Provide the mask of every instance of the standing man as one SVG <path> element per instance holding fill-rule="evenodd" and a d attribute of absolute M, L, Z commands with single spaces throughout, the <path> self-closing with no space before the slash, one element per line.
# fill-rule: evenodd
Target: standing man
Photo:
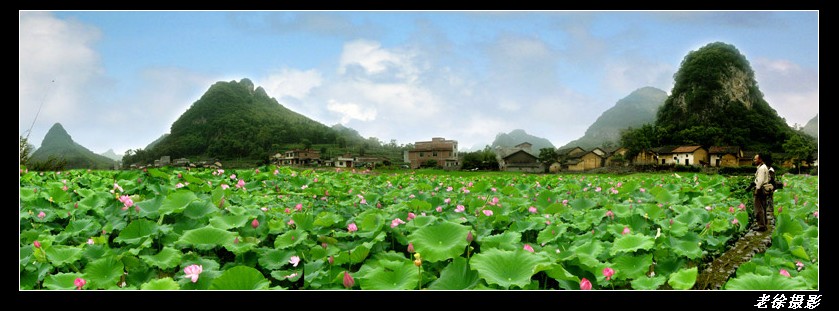
<path fill-rule="evenodd" d="M 763 161 L 760 154 L 756 154 L 754 158 L 754 164 L 758 167 L 755 174 L 754 203 L 754 210 L 756 222 L 756 231 L 766 231 L 767 227 L 767 219 L 766 215 L 767 203 L 767 195 L 765 190 L 764 192 L 764 184 L 769 183 L 769 172 L 767 167 Z"/>

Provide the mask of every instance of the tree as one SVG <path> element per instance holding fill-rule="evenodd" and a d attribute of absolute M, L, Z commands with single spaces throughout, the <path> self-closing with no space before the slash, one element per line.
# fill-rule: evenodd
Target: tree
<path fill-rule="evenodd" d="M 542 163 L 546 171 L 547 171 L 552 163 L 558 162 L 559 156 L 554 148 L 541 148 L 539 154 L 538 161 Z"/>
<path fill-rule="evenodd" d="M 648 123 L 637 129 L 629 128 L 621 132 L 621 145 L 627 148 L 626 158 L 632 159 L 643 150 L 648 150 L 654 147 L 660 146 L 661 140 L 660 138 L 661 134 L 659 131 L 658 127 Z"/>
<path fill-rule="evenodd" d="M 34 146 L 28 143 L 28 138 L 24 138 L 23 136 L 19 136 L 20 141 L 19 144 L 19 150 L 20 160 L 19 164 L 23 166 L 26 166 L 29 161 L 30 156 L 33 150 Z"/>
<path fill-rule="evenodd" d="M 799 175 L 802 162 L 806 164 L 812 160 L 812 155 L 818 149 L 814 139 L 799 131 L 795 131 L 785 142 L 783 145 L 784 150 L 790 157 L 798 168 Z"/>

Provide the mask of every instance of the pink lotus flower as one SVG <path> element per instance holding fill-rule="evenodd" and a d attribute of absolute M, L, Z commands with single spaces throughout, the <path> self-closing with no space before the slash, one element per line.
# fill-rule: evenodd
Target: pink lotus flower
<path fill-rule="evenodd" d="M 233 174 L 228 177 L 232 180 L 235 180 L 236 178 L 236 174 Z"/>
<path fill-rule="evenodd" d="M 300 211 L 301 211 L 303 206 L 302 207 L 302 203 L 298 203 L 295 207 L 295 210 Z"/>
<path fill-rule="evenodd" d="M 296 225 L 294 224 L 296 223 L 292 220 L 294 219 L 290 219 L 287 223 L 287 225 L 292 226 Z"/>
<path fill-rule="evenodd" d="M 614 214 L 611 210 L 607 210 L 606 215 L 608 217 L 612 219 L 614 219 Z"/>
<path fill-rule="evenodd" d="M 225 190 L 229 188 L 229 185 L 225 184 L 221 184 L 220 188 L 221 187 L 224 191 Z"/>
<path fill-rule="evenodd" d="M 407 217 L 407 221 L 408 219 L 409 221 L 415 218 L 416 216 L 417 215 L 412 212 L 409 212 Z"/>
<path fill-rule="evenodd" d="M 354 232 L 358 230 L 357 225 L 354 223 L 350 223 L 348 226 L 348 231 L 350 232 Z"/>
<path fill-rule="evenodd" d="M 778 206 L 777 213 L 781 214 L 779 213 L 781 213 L 783 209 L 782 206 Z"/>
<path fill-rule="evenodd" d="M 254 219 L 251 224 L 252 227 L 255 228 L 259 227 L 259 221 L 256 219 Z"/>
<path fill-rule="evenodd" d="M 534 249 L 529 244 L 525 244 L 523 248 L 523 249 L 532 253 L 534 252 Z"/>
<path fill-rule="evenodd" d="M 791 277 L 791 276 L 788 271 L 784 269 L 780 269 L 779 274 L 784 276 L 787 277 Z"/>
<path fill-rule="evenodd" d="M 449 185 L 446 189 L 447 192 L 451 192 L 453 189 L 454 188 L 450 186 Z"/>
<path fill-rule="evenodd" d="M 299 256 L 291 256 L 291 257 L 289 261 L 294 267 L 298 267 L 297 266 L 300 261 L 300 260 Z"/>
<path fill-rule="evenodd" d="M 77 290 L 81 290 L 84 285 L 86 284 L 86 280 L 82 278 L 77 278 L 74 280 L 74 284 Z"/>
<path fill-rule="evenodd" d="M 33 243 L 34 247 L 37 248 L 41 248 L 41 243 L 39 241 L 35 240 Z"/>
<path fill-rule="evenodd" d="M 45 212 L 42 211 L 41 210 L 37 216 L 40 219 L 42 219 L 46 216 Z"/>
<path fill-rule="evenodd" d="M 391 224 L 391 228 L 394 228 L 400 224 L 405 224 L 405 222 L 399 218 L 396 218 L 392 220 Z"/>
<path fill-rule="evenodd" d="M 798 272 L 799 271 L 801 271 L 804 267 L 804 265 L 801 261 L 797 261 L 796 264 Z"/>
<path fill-rule="evenodd" d="M 488 210 L 483 210 L 483 213 L 487 216 L 491 216 L 493 215 L 493 211 L 491 210 L 486 209 Z"/>
<path fill-rule="evenodd" d="M 465 210 L 465 206 L 461 205 L 457 205 L 454 211 L 459 213 L 460 212 L 464 212 Z"/>
<path fill-rule="evenodd" d="M 334 256 L 329 256 L 328 258 L 328 262 L 330 265 L 334 264 Z"/>
<path fill-rule="evenodd" d="M 65 185 L 61 188 L 63 191 L 67 191 L 68 189 L 67 185 Z"/>
<path fill-rule="evenodd" d="M 818 211 L 814 211 L 813 214 L 814 217 L 817 218 L 818 218 Z"/>
<path fill-rule="evenodd" d="M 603 274 L 606 278 L 606 280 L 610 280 L 613 275 L 615 274 L 615 270 L 610 267 L 606 267 L 608 268 L 604 268 L 602 272 Z"/>
<path fill-rule="evenodd" d="M 467 242 L 470 243 L 472 242 L 474 238 L 473 239 L 473 235 L 471 231 L 469 231 L 466 238 Z M 36 242 L 37 244 L 37 241 Z"/>
<path fill-rule="evenodd" d="M 93 239 L 91 238 L 89 238 L 87 242 L 88 245 L 93 245 L 95 243 Z"/>
<path fill-rule="evenodd" d="M 536 207 L 532 206 L 531 205 L 528 209 L 529 212 L 532 213 L 537 213 L 538 211 Z"/>
<path fill-rule="evenodd" d="M 642 192 L 642 193 L 647 191 L 644 189 L 646 188 L 640 188 L 640 192 Z"/>
<path fill-rule="evenodd" d="M 739 222 L 736 218 L 734 219 L 733 219 L 731 223 L 735 225 L 739 223 Z"/>
<path fill-rule="evenodd" d="M 583 290 L 590 290 L 592 289 L 592 285 L 590 281 L 586 278 L 582 278 L 580 282 L 580 289 Z"/>
<path fill-rule="evenodd" d="M 239 188 L 243 188 L 245 185 L 245 181 L 241 179 L 237 182 L 236 187 Z"/>
<path fill-rule="evenodd" d="M 194 264 L 184 268 L 185 277 L 191 278 L 192 283 L 196 283 L 199 277 L 199 276 L 203 271 L 203 265 L 198 265 Z"/>
<path fill-rule="evenodd" d="M 413 242 L 409 242 L 408 246 L 407 247 L 407 251 L 410 253 L 414 253 L 415 251 L 414 247 L 412 243 Z"/>
<path fill-rule="evenodd" d="M 562 202 L 563 205 L 567 205 L 568 201 L 567 199 L 564 199 Z"/>
<path fill-rule="evenodd" d="M 627 227 L 629 226 L 625 226 L 622 232 L 622 235 L 625 235 L 630 233 L 631 232 L 629 228 Z"/>
<path fill-rule="evenodd" d="M 354 280 L 350 274 L 346 271 L 344 273 L 343 280 L 343 284 L 345 288 L 350 289 L 354 286 Z"/>
<path fill-rule="evenodd" d="M 729 210 L 730 213 L 735 213 L 735 211 L 736 211 L 734 207 L 730 207 Z"/>
<path fill-rule="evenodd" d="M 708 211 L 711 211 L 713 208 L 711 206 L 707 206 L 704 208 Z"/>
<path fill-rule="evenodd" d="M 184 187 L 184 184 L 182 183 L 178 183 L 174 186 L 177 188 L 181 188 Z"/>
<path fill-rule="evenodd" d="M 743 210 L 747 209 L 746 208 L 746 205 L 745 207 L 744 203 L 740 203 L 738 207 L 738 209 Z"/>

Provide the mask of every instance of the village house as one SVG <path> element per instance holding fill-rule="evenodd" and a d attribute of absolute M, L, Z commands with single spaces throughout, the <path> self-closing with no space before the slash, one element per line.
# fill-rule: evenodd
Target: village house
<path fill-rule="evenodd" d="M 277 165 L 292 166 L 305 166 L 316 165 L 320 164 L 320 151 L 309 149 L 294 149 L 285 152 L 282 156 L 278 154 L 273 157 L 278 161 Z"/>
<path fill-rule="evenodd" d="M 334 166 L 340 168 L 352 168 L 356 166 L 354 166 L 355 158 L 351 156 L 353 155 L 347 154 L 342 156 L 338 156 L 333 162 Z"/>
<path fill-rule="evenodd" d="M 605 160 L 605 166 L 626 166 L 630 164 L 628 159 L 626 159 L 626 154 L 628 151 L 628 149 L 624 147 L 614 147 L 612 148 L 608 148 L 603 151 L 607 151 L 607 156 Z"/>
<path fill-rule="evenodd" d="M 680 146 L 672 150 L 670 154 L 672 155 L 674 164 L 679 164 L 687 166 L 692 165 L 703 165 L 707 164 L 708 157 L 708 153 L 705 149 L 700 146 L 696 145 L 697 146 Z"/>
<path fill-rule="evenodd" d="M 739 146 L 711 146 L 708 151 L 709 157 L 709 162 L 711 166 L 716 167 L 735 167 L 740 165 L 740 159 L 743 158 L 743 152 Z"/>
<path fill-rule="evenodd" d="M 447 140 L 441 137 L 435 137 L 430 141 L 417 141 L 414 145 L 414 149 L 405 151 L 403 155 L 405 162 L 409 162 L 412 169 L 419 168 L 430 160 L 436 161 L 438 167 L 446 169 L 456 169 L 460 167 L 460 162 L 458 158 L 458 150 L 457 141 L 453 140 Z"/>
<path fill-rule="evenodd" d="M 510 148 L 498 148 L 496 151 L 496 157 L 498 161 L 500 170 L 505 171 L 515 171 L 536 173 L 540 173 L 544 171 L 542 164 L 538 161 L 538 157 L 532 152 L 532 144 L 525 142 Z"/>
<path fill-rule="evenodd" d="M 563 165 L 563 169 L 569 171 L 583 171 L 592 169 L 602 167 L 605 161 L 605 151 L 599 148 L 594 149 L 583 153 L 576 152 L 565 161 Z"/>

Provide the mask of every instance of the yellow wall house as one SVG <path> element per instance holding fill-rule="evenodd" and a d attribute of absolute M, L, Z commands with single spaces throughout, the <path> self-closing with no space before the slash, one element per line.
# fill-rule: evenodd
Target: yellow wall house
<path fill-rule="evenodd" d="M 708 153 L 705 149 L 700 146 L 680 146 L 672 151 L 674 163 L 681 165 L 704 165 L 708 163 Z"/>
<path fill-rule="evenodd" d="M 708 151 L 709 155 L 709 161 L 711 166 L 718 167 L 734 167 L 739 166 L 740 160 L 743 156 L 742 150 L 737 146 L 711 146 Z"/>

